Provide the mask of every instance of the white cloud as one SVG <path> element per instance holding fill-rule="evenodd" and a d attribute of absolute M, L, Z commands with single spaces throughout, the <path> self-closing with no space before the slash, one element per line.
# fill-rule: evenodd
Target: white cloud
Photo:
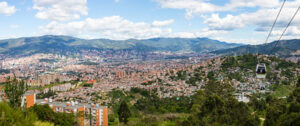
<path fill-rule="evenodd" d="M 154 21 L 152 24 L 153 26 L 158 27 L 166 26 L 171 24 L 175 21 L 172 19 L 168 20 L 162 21 Z"/>
<path fill-rule="evenodd" d="M 0 14 L 3 14 L 9 16 L 15 13 L 16 12 L 16 8 L 13 6 L 9 6 L 7 2 L 3 1 L 4 2 L 0 2 Z"/>
<path fill-rule="evenodd" d="M 293 39 L 298 38 L 299 40 L 300 30 L 299 26 L 290 26 L 285 33 L 282 39 L 282 40 L 287 39 Z M 272 35 L 270 38 L 270 41 L 268 42 L 273 41 L 277 41 L 282 34 L 284 29 L 283 28 L 281 29 L 277 29 L 273 30 Z M 259 33 L 263 34 L 263 32 L 261 32 Z"/>
<path fill-rule="evenodd" d="M 37 18 L 45 20 L 58 21 L 66 21 L 75 19 L 79 19 L 81 15 L 88 15 L 87 0 L 33 0 L 34 4 L 33 9 L 38 10 L 37 14 L 34 16 Z"/>
<path fill-rule="evenodd" d="M 187 38 L 195 38 L 196 37 L 195 33 L 189 32 L 178 32 L 173 34 L 169 37 L 174 37 Z"/>
<path fill-rule="evenodd" d="M 9 27 L 13 29 L 19 28 L 19 26 L 17 25 L 10 25 Z"/>
<path fill-rule="evenodd" d="M 217 36 L 223 35 L 229 33 L 227 31 L 223 30 L 213 30 L 206 28 L 203 29 L 199 32 L 197 34 L 198 37 L 208 37 L 215 38 Z"/>
<path fill-rule="evenodd" d="M 186 11 L 186 17 L 190 18 L 196 15 L 200 16 L 204 19 L 203 23 L 209 27 L 194 31 L 180 32 L 173 32 L 168 26 L 175 21 L 173 19 L 161 21 L 154 21 L 151 23 L 129 21 L 119 16 L 115 16 L 100 18 L 89 18 L 80 21 L 60 22 L 80 18 L 80 16 L 85 14 L 79 11 L 65 11 L 67 16 L 57 16 L 55 12 L 53 16 L 49 15 L 45 15 L 44 19 L 52 20 L 52 22 L 45 26 L 40 27 L 44 34 L 70 35 L 85 38 L 98 38 L 121 39 L 131 39 L 129 38 L 141 39 L 157 37 L 182 37 L 187 38 L 204 37 L 231 42 L 247 43 L 249 44 L 264 42 L 260 40 L 266 34 L 272 24 L 281 4 L 278 0 L 232 0 L 222 5 L 214 5 L 208 0 L 153 0 L 160 4 L 163 8 L 181 9 Z M 282 32 L 283 28 L 288 22 L 300 3 L 300 0 L 296 0 L 287 2 L 270 39 L 270 41 L 277 39 Z M 232 36 L 228 36 L 231 30 L 240 29 L 241 28 L 250 27 L 257 30 L 249 33 L 256 37 L 243 38 L 239 38 Z M 300 16 L 297 16 L 286 34 L 285 39 L 299 36 L 300 32 Z M 39 11 L 38 13 L 51 10 L 54 0 L 41 0 L 45 2 L 35 7 Z M 243 9 L 243 7 L 255 8 L 256 11 L 237 13 L 232 14 L 232 12 L 239 9 Z M 219 15 L 218 12 L 226 12 L 228 15 Z M 259 40 L 254 34 L 258 34 Z M 58 5 L 66 5 L 65 3 Z M 86 15 L 87 13 L 87 7 L 86 9 Z"/>
<path fill-rule="evenodd" d="M 228 15 L 224 18 L 221 19 L 218 14 L 212 14 L 212 16 L 211 17 L 206 19 L 204 22 L 204 23 L 208 24 L 209 27 L 214 30 L 232 30 L 237 28 L 241 28 L 245 26 L 245 25 L 242 19 L 238 17 L 230 15 Z"/>
<path fill-rule="evenodd" d="M 198 15 L 204 19 L 203 23 L 208 25 L 207 32 L 201 32 L 202 34 L 205 33 L 220 31 L 229 31 L 242 28 L 249 27 L 255 29 L 254 33 L 255 32 L 265 35 L 269 31 L 272 24 L 276 16 L 283 1 L 277 0 L 231 0 L 223 5 L 217 5 L 213 4 L 208 0 L 152 0 L 159 3 L 162 8 L 168 8 L 185 10 L 187 18 L 191 18 L 195 15 Z M 291 18 L 293 13 L 294 13 L 300 4 L 300 0 L 296 0 L 292 1 L 287 1 L 275 27 L 270 40 L 276 40 L 282 32 L 284 28 Z M 297 16 L 291 25 L 287 32 L 285 36 L 287 38 L 297 38 L 297 33 L 299 37 L 300 27 L 300 16 Z M 246 8 L 255 8 L 256 11 L 252 12 L 241 11 L 237 15 L 229 14 L 240 9 L 242 10 Z M 177 33 L 180 36 L 197 36 L 195 32 L 189 33 L 183 32 Z M 228 14 L 221 17 L 217 12 L 223 12 Z M 253 42 L 257 42 L 257 40 L 253 40 Z"/>
<path fill-rule="evenodd" d="M 162 8 L 167 8 L 180 9 L 184 9 L 186 12 L 186 18 L 191 18 L 194 14 L 201 13 L 214 12 L 218 10 L 218 7 L 214 5 L 207 2 L 203 2 L 202 0 L 153 0 L 160 4 Z"/>
<path fill-rule="evenodd" d="M 240 28 L 243 28 L 247 26 L 251 26 L 255 27 L 257 32 L 265 32 L 270 30 L 271 25 L 272 25 L 277 14 L 279 10 L 278 6 L 277 9 L 269 8 L 263 8 L 259 9 L 255 12 L 249 13 L 245 13 L 239 14 L 234 16 L 229 14 L 222 18 L 217 14 L 213 14 L 209 17 L 202 17 L 206 19 L 205 20 L 204 23 L 208 24 L 209 28 L 215 30 L 232 30 Z M 300 4 L 300 0 L 299 0 L 291 2 L 287 2 L 285 6 L 282 11 L 280 16 L 275 27 L 277 29 L 281 29 L 287 25 L 294 13 L 297 9 Z M 300 16 L 296 16 L 292 24 L 292 26 L 300 26 Z"/>
<path fill-rule="evenodd" d="M 199 31 L 189 32 L 179 32 L 170 34 L 169 38 L 170 37 L 174 37 L 187 38 L 205 37 L 208 37 L 213 39 L 217 37 L 215 36 L 218 36 L 223 35 L 228 33 L 229 32 L 222 30 L 224 31 L 220 30 L 211 30 L 207 28 L 203 28 L 205 29 L 200 29 Z"/>
<path fill-rule="evenodd" d="M 226 42 L 235 43 L 240 43 L 253 45 L 262 44 L 262 41 L 260 39 L 248 38 L 242 38 L 244 39 L 236 38 L 227 38 L 221 37 L 217 37 L 213 39 Z"/>
<path fill-rule="evenodd" d="M 0 40 L 7 39 L 18 38 L 20 36 L 12 35 L 1 35 L 0 38 Z"/>
<path fill-rule="evenodd" d="M 300 28 L 296 26 L 292 26 L 291 28 L 290 26 L 286 33 L 286 36 L 299 36 L 300 34 Z"/>
<path fill-rule="evenodd" d="M 121 0 L 113 0 L 117 3 Z"/>
<path fill-rule="evenodd" d="M 270 8 L 279 6 L 279 0 L 231 0 L 230 3 L 226 4 L 224 8 L 222 9 L 225 10 L 231 10 L 242 7 L 257 7 Z"/>
<path fill-rule="evenodd" d="M 169 28 L 155 27 L 151 25 L 153 24 L 149 24 L 142 22 L 133 22 L 125 19 L 119 16 L 110 16 L 112 17 L 97 18 L 99 19 L 87 18 L 86 20 L 80 21 L 76 21 L 67 23 L 63 23 L 57 22 L 54 21 L 43 27 L 40 27 L 42 31 L 46 34 L 66 35 L 70 35 L 79 37 L 98 38 L 121 39 L 127 39 L 134 38 L 139 39 L 156 37 L 167 36 L 173 31 Z"/>
<path fill-rule="evenodd" d="M 125 19 L 119 16 L 112 16 L 110 17 L 98 18 L 96 19 L 92 18 L 88 18 L 82 21 L 77 21 L 66 23 L 62 23 L 54 21 L 45 26 L 40 27 L 44 34 L 64 35 L 69 35 L 78 37 L 91 39 L 98 38 L 102 38 L 122 40 L 134 38 L 135 39 L 145 39 L 159 37 L 179 37 L 186 38 L 205 37 L 209 37 L 213 38 L 216 36 L 223 35 L 228 32 L 224 30 L 211 30 L 206 28 L 191 32 L 178 32 L 174 33 L 171 28 L 165 27 L 169 24 L 173 22 L 173 20 L 159 21 L 155 21 L 151 24 L 143 22 L 133 22 Z"/>
<path fill-rule="evenodd" d="M 186 18 L 190 18 L 194 16 L 192 15 L 198 15 L 206 13 L 222 12 L 227 11 L 232 11 L 238 8 L 245 7 L 261 7 L 266 8 L 275 7 L 279 6 L 279 0 L 236 0 L 232 0 L 228 3 L 222 6 L 215 5 L 206 0 L 152 0 L 158 2 L 162 8 L 182 9 L 186 11 Z"/>

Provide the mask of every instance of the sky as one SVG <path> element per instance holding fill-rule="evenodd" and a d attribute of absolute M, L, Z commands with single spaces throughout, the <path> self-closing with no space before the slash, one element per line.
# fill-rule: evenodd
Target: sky
<path fill-rule="evenodd" d="M 284 0 L 0 0 L 0 39 L 49 35 L 67 35 L 80 38 L 89 39 L 103 38 L 116 40 L 135 39 L 144 39 L 160 37 L 174 37 L 189 38 L 204 37 L 232 43 L 260 44 L 264 43 L 269 31 Z M 278 39 L 287 24 L 300 5 L 300 0 L 287 0 L 281 14 L 268 42 L 271 42 Z M 300 39 L 300 11 L 284 36 L 283 39 Z"/>

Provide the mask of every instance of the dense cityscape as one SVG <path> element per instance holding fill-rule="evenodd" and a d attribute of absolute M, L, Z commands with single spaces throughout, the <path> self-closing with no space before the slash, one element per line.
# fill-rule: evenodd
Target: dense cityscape
<path fill-rule="evenodd" d="M 300 126 L 300 27 L 299 22 L 300 0 L 12 0 L 0 0 L 0 126 Z"/>
<path fill-rule="evenodd" d="M 35 104 L 49 104 L 56 112 L 77 113 L 81 110 L 89 114 L 88 106 L 103 113 L 97 121 L 95 116 L 95 121 L 89 125 L 108 124 L 108 115 L 113 115 L 115 107 L 110 106 L 116 102 L 110 94 L 118 90 L 124 92 L 131 92 L 132 89 L 142 89 L 156 95 L 160 98 L 168 98 L 191 97 L 200 90 L 205 89 L 211 80 L 210 76 L 212 76 L 222 83 L 229 83 L 235 90 L 232 95 L 239 101 L 248 103 L 252 97 L 258 94 L 275 93 L 271 88 L 276 83 L 288 83 L 294 86 L 297 82 L 297 78 L 292 78 L 288 76 L 299 75 L 300 71 L 299 66 L 292 68 L 293 72 L 289 74 L 283 74 L 286 70 L 277 68 L 279 64 L 291 63 L 298 64 L 297 60 L 299 55 L 299 49 L 291 57 L 279 62 L 278 59 L 266 56 L 260 58 L 266 62 L 270 62 L 269 70 L 276 70 L 264 81 L 256 78 L 253 66 L 240 65 L 234 66 L 234 59 L 238 62 L 251 62 L 250 60 L 255 60 L 255 56 L 249 55 L 230 57 L 219 57 L 209 54 L 201 54 L 201 56 L 192 56 L 188 58 L 176 59 L 154 60 L 146 60 L 142 61 L 139 59 L 128 60 L 121 62 L 107 62 L 107 57 L 83 55 L 79 56 L 69 56 L 50 54 L 39 54 L 18 58 L 7 58 L 2 61 L 1 65 L 2 73 L 0 77 L 2 83 L 6 83 L 8 77 L 15 77 L 19 80 L 23 79 L 28 87 L 24 98 L 26 106 L 29 108 Z M 4 90 L 1 95 L 2 100 L 6 100 Z M 86 118 L 81 125 L 87 125 L 89 122 Z M 279 97 L 286 97 L 286 92 Z"/>

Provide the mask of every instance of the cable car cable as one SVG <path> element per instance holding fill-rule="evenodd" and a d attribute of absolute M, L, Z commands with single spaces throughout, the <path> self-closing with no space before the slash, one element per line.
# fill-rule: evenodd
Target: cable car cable
<path fill-rule="evenodd" d="M 284 0 L 279 10 L 279 12 L 278 12 L 274 22 L 273 23 L 268 35 L 265 41 L 263 46 L 265 47 L 269 39 L 269 37 L 270 37 L 273 30 L 275 26 L 275 24 L 276 24 L 279 17 L 286 2 L 286 0 Z M 259 46 L 257 49 L 257 58 L 258 64 L 260 62 L 258 57 L 259 53 Z M 261 52 L 262 54 L 264 53 L 262 52 Z"/>
<path fill-rule="evenodd" d="M 282 38 L 285 33 L 292 22 L 296 16 L 300 9 L 300 5 L 298 8 L 289 22 L 281 35 L 275 45 L 272 49 L 269 54 L 271 54 L 274 50 Z"/>
<path fill-rule="evenodd" d="M 259 48 L 257 48 L 257 59 L 258 63 L 256 69 L 256 74 L 257 78 L 265 78 L 266 74 L 266 66 L 265 64 L 261 64 L 260 62 L 259 55 L 258 51 L 259 53 Z M 265 47 L 271 35 L 274 28 L 281 13 L 286 2 L 286 0 L 284 0 L 274 21 L 265 41 L 263 47 Z M 261 52 L 262 54 L 264 53 L 262 52 Z"/>
<path fill-rule="evenodd" d="M 269 39 L 269 37 L 270 37 L 275 25 L 276 24 L 278 19 L 285 4 L 286 0 L 284 0 L 283 4 L 282 4 L 280 9 L 273 24 L 267 37 L 265 41 L 265 45 L 266 45 Z"/>

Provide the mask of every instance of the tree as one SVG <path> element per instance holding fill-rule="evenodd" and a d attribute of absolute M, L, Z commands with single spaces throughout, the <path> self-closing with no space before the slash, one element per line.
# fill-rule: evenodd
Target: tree
<path fill-rule="evenodd" d="M 22 111 L 21 109 L 15 108 L 10 107 L 8 104 L 1 102 L 0 103 L 0 126 L 33 126 L 34 122 L 38 121 L 36 115 L 33 113 L 28 111 L 26 112 Z"/>
<path fill-rule="evenodd" d="M 292 114 L 287 114 L 283 116 L 282 117 L 278 122 L 279 122 L 278 124 L 282 126 L 299 126 L 300 124 L 300 120 L 299 122 L 300 118 L 300 113 L 290 113 Z"/>
<path fill-rule="evenodd" d="M 77 122 L 75 116 L 73 114 L 65 113 L 58 112 L 56 113 L 55 114 L 54 123 L 55 125 L 66 126 L 72 126 L 77 124 Z"/>
<path fill-rule="evenodd" d="M 119 119 L 119 121 L 124 122 L 126 125 L 128 121 L 128 119 L 131 115 L 130 111 L 126 102 L 123 100 L 118 111 Z"/>
<path fill-rule="evenodd" d="M 35 105 L 29 109 L 30 111 L 35 112 L 39 119 L 40 120 L 44 121 L 51 122 L 54 120 L 55 116 L 55 115 L 54 111 L 50 108 L 48 104 L 44 104 L 46 105 Z"/>
<path fill-rule="evenodd" d="M 266 106 L 266 101 L 263 99 L 259 99 L 261 100 L 257 99 L 257 97 L 256 96 L 252 96 L 250 99 L 249 105 L 254 107 L 252 108 L 256 111 L 261 111 L 265 110 Z M 272 96 L 268 96 L 267 99 L 268 102 L 270 103 L 271 102 L 270 97 Z"/>
<path fill-rule="evenodd" d="M 296 87 L 300 88 L 300 77 L 298 77 L 298 81 L 297 82 Z"/>
<path fill-rule="evenodd" d="M 55 81 L 55 83 L 59 83 L 60 82 L 59 78 L 56 78 Z"/>
<path fill-rule="evenodd" d="M 230 85 L 232 84 L 226 83 L 228 82 L 222 83 L 221 82 L 214 80 L 209 80 L 209 81 L 206 86 L 205 89 L 204 93 L 208 95 L 215 94 L 222 97 L 223 98 L 227 98 L 231 96 L 232 96 L 233 92 L 234 92 L 234 88 Z"/>
<path fill-rule="evenodd" d="M 40 92 L 42 93 L 37 94 L 36 98 L 37 96 L 37 99 L 42 99 L 51 97 L 57 94 L 55 92 L 51 90 L 51 87 L 47 93 Z"/>
<path fill-rule="evenodd" d="M 286 103 L 283 103 L 278 100 L 276 101 L 269 106 L 266 111 L 266 119 L 264 123 L 265 126 L 273 126 L 277 124 L 278 122 L 278 120 L 280 117 L 281 116 L 286 112 Z"/>
<path fill-rule="evenodd" d="M 299 122 L 300 116 L 300 88 L 298 87 L 296 87 L 292 93 L 290 95 L 287 100 L 285 99 L 280 99 L 274 98 L 269 102 L 267 103 L 269 104 L 266 110 L 266 119 L 264 123 L 265 126 L 282 125 L 284 125 L 295 126 L 300 124 Z"/>
<path fill-rule="evenodd" d="M 53 124 L 58 125 L 64 126 L 67 125 L 67 126 L 76 125 L 77 123 L 75 116 L 72 114 L 67 113 L 63 113 L 57 112 L 59 113 L 54 112 L 49 106 L 50 105 L 47 104 L 43 105 L 35 105 L 28 110 L 31 112 L 37 113 L 36 114 L 39 120 L 49 122 L 55 123 Z"/>
<path fill-rule="evenodd" d="M 8 77 L 5 84 L 4 91 L 6 95 L 6 96 L 9 100 L 9 104 L 14 108 L 17 108 L 21 106 L 22 97 L 24 94 L 26 90 L 26 86 L 23 80 L 20 81 L 16 79 L 16 78 L 15 76 L 12 80 L 10 77 Z"/>
<path fill-rule="evenodd" d="M 210 71 L 209 73 L 208 71 L 207 78 L 210 80 L 215 80 L 214 73 L 215 72 Z"/>

